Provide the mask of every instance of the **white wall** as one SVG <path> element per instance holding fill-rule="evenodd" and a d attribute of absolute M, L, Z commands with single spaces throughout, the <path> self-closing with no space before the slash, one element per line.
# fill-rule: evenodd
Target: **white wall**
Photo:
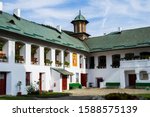
<path fill-rule="evenodd" d="M 44 47 L 47 47 L 45 46 L 39 46 L 37 54 L 37 57 L 40 57 L 39 62 L 41 64 L 36 65 L 32 65 L 31 62 L 31 45 L 34 43 L 28 43 L 24 42 L 25 44 L 24 48 L 23 48 L 25 51 L 25 63 L 21 64 L 22 63 L 15 63 L 15 40 L 14 42 L 11 38 L 9 41 L 8 39 L 8 47 L 4 48 L 7 50 L 8 54 L 8 60 L 10 60 L 6 63 L 4 63 L 0 62 L 0 71 L 5 72 L 7 72 L 7 85 L 6 90 L 7 88 L 6 94 L 9 95 L 16 95 L 18 91 L 17 83 L 20 81 L 22 82 L 21 90 L 22 94 L 27 94 L 26 88 L 27 90 L 26 83 L 26 72 L 30 72 L 31 74 L 31 83 L 32 83 L 38 87 L 36 88 L 40 87 L 36 84 L 39 80 L 39 73 L 43 73 L 42 84 L 42 90 L 47 90 L 45 91 L 51 90 L 61 92 L 62 90 L 62 81 L 61 77 L 59 73 L 55 71 L 52 72 L 50 69 L 52 66 L 54 69 L 55 65 L 55 50 L 57 49 L 61 50 L 60 56 L 62 57 L 61 60 L 62 62 L 64 57 L 64 56 L 63 52 L 65 51 L 59 48 L 54 48 L 48 47 L 51 48 L 51 52 L 52 54 L 51 59 L 53 62 L 51 67 L 49 66 L 45 66 L 44 63 Z M 81 69 L 80 68 L 79 63 L 79 59 L 80 53 L 77 53 L 78 63 L 78 64 L 76 67 L 72 66 L 72 53 L 76 51 L 70 51 L 70 53 L 68 59 L 70 59 L 70 67 L 64 69 L 74 73 L 73 77 L 73 82 L 76 82 L 76 73 L 79 73 L 79 82 L 81 82 L 80 75 L 82 73 L 86 73 L 86 71 L 85 67 Z M 69 77 L 67 80 L 68 84 L 67 89 L 69 89 L 69 81 L 70 83 Z M 54 87 L 54 82 L 56 82 L 56 87 Z M 84 58 L 86 57 L 82 54 L 82 55 Z M 59 67 L 62 68 L 63 68 L 63 66 Z"/>
<path fill-rule="evenodd" d="M 62 92 L 62 86 L 61 88 L 62 84 L 61 74 L 52 69 L 51 70 L 51 87 L 54 92 Z M 54 85 L 55 83 L 55 87 Z"/>
<path fill-rule="evenodd" d="M 125 54 L 128 53 L 135 53 L 135 55 L 139 55 L 140 52 L 149 51 L 150 53 L 150 48 L 142 48 L 138 49 L 134 49 L 120 50 L 113 51 L 101 52 L 93 53 L 89 56 L 94 56 L 95 58 L 95 69 L 88 69 L 88 83 L 90 82 L 94 83 L 95 88 L 97 84 L 96 81 L 96 77 L 100 77 L 104 78 L 104 86 L 105 88 L 105 83 L 108 82 L 125 82 L 125 79 L 121 79 L 121 77 L 125 78 L 124 73 L 125 70 L 124 70 L 120 69 L 122 68 L 113 68 L 111 67 L 112 61 L 112 55 L 116 54 L 120 54 L 122 59 L 124 56 L 125 58 Z M 106 57 L 106 65 L 107 65 L 106 69 L 99 69 L 97 68 L 98 64 L 98 56 L 102 56 L 105 55 Z M 125 84 L 121 84 L 122 89 L 124 86 L 125 88 Z M 129 68 L 127 69 L 126 70 L 130 70 Z M 136 68 L 132 69 L 132 70 L 136 70 L 134 69 Z M 148 69 L 147 67 L 146 69 Z"/>

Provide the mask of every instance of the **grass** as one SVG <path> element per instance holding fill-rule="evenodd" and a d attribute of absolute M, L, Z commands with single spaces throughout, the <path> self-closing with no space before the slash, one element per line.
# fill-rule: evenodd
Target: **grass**
<path fill-rule="evenodd" d="M 150 94 L 134 94 L 134 95 L 139 97 L 143 99 L 150 100 Z"/>
<path fill-rule="evenodd" d="M 104 96 L 103 95 L 104 99 L 109 100 L 150 100 L 150 94 L 134 94 L 120 93 L 112 93 L 108 94 Z"/>
<path fill-rule="evenodd" d="M 1 95 L 0 100 L 34 100 L 34 97 L 30 97 L 22 96 L 2 96 Z"/>
<path fill-rule="evenodd" d="M 46 92 L 48 93 L 44 93 L 37 95 L 29 95 L 15 96 L 2 96 L 1 95 L 0 100 L 36 100 L 42 98 L 56 98 L 61 97 L 68 96 L 71 94 L 69 93 L 64 93 L 50 92 Z"/>

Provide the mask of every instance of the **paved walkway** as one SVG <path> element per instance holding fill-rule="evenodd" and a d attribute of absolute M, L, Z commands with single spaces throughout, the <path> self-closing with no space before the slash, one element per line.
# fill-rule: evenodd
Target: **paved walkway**
<path fill-rule="evenodd" d="M 72 96 L 98 96 L 105 95 L 111 93 L 121 93 L 136 94 L 145 94 L 149 93 L 150 95 L 150 90 L 140 89 L 106 89 L 92 88 L 86 88 L 84 89 L 76 89 L 67 91 L 63 91 L 65 92 L 72 93 Z"/>

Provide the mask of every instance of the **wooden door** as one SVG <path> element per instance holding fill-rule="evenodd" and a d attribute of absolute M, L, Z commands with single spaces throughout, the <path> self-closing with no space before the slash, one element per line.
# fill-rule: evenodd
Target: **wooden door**
<path fill-rule="evenodd" d="M 129 87 L 135 88 L 136 82 L 136 74 L 129 74 Z"/>
<path fill-rule="evenodd" d="M 81 74 L 81 82 L 82 86 L 88 87 L 87 86 L 87 74 Z"/>
<path fill-rule="evenodd" d="M 6 95 L 6 73 L 0 73 L 0 95 Z"/>
<path fill-rule="evenodd" d="M 40 73 L 39 76 L 39 91 L 42 92 L 42 73 Z"/>
<path fill-rule="evenodd" d="M 97 87 L 100 88 L 100 85 L 101 79 L 97 78 Z"/>
<path fill-rule="evenodd" d="M 63 75 L 62 78 L 62 90 L 67 90 L 67 76 Z"/>

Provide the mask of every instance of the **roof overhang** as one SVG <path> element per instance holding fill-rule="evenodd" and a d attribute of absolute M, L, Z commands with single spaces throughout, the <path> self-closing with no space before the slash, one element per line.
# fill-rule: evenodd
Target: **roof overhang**
<path fill-rule="evenodd" d="M 63 75 L 68 75 L 73 76 L 74 74 L 73 73 L 61 68 L 51 68 L 54 70 L 58 72 Z"/>

